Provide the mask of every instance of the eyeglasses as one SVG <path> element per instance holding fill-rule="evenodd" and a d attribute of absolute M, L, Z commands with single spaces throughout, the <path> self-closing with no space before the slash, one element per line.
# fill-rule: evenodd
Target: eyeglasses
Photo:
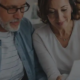
<path fill-rule="evenodd" d="M 14 6 L 10 8 L 8 8 L 4 6 L 1 4 L 0 3 L 0 7 L 1 7 L 5 9 L 6 9 L 9 14 L 13 14 L 17 12 L 19 8 L 22 14 L 23 13 L 27 11 L 28 11 L 28 10 L 30 6 L 27 2 L 22 6 L 23 7 L 18 8 Z"/>

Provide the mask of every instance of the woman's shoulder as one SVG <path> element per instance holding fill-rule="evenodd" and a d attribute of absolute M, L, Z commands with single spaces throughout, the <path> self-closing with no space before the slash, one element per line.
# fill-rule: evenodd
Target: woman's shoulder
<path fill-rule="evenodd" d="M 36 29 L 35 29 L 34 33 L 41 34 L 46 34 L 50 32 L 50 26 L 47 24 L 45 24 L 40 26 Z"/>
<path fill-rule="evenodd" d="M 76 33 L 80 34 L 80 20 L 74 20 L 74 29 L 75 35 Z"/>
<path fill-rule="evenodd" d="M 74 23 L 78 25 L 80 25 L 80 19 L 78 20 L 74 20 Z"/>
<path fill-rule="evenodd" d="M 80 31 L 80 19 L 78 20 L 74 20 L 74 28 Z"/>

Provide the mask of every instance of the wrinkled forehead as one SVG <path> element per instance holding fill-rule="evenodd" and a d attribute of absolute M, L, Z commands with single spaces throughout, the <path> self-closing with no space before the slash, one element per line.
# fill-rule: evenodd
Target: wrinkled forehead
<path fill-rule="evenodd" d="M 14 5 L 18 6 L 22 5 L 26 3 L 26 0 L 0 0 L 0 3 L 6 6 L 10 5 Z"/>

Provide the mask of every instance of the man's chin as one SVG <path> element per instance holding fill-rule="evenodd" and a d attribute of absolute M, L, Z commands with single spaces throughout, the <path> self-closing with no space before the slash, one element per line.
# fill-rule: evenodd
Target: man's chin
<path fill-rule="evenodd" d="M 20 25 L 19 25 L 15 27 L 11 27 L 11 30 L 9 31 L 18 31 L 20 27 Z"/>
<path fill-rule="evenodd" d="M 8 24 L 10 25 L 6 26 L 7 31 L 14 32 L 19 30 L 20 26 L 20 24 L 16 25 L 14 25 Z"/>

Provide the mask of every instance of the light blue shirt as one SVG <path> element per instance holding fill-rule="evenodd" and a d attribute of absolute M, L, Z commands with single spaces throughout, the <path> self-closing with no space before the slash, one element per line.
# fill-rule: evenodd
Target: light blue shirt
<path fill-rule="evenodd" d="M 15 38 L 14 39 L 15 44 L 20 57 L 26 72 L 28 77 L 28 80 L 47 80 L 46 76 L 41 67 L 40 66 L 40 65 L 36 56 L 36 54 L 34 54 L 34 50 L 32 44 L 32 35 L 33 31 L 34 31 L 32 26 L 30 22 L 25 18 L 23 18 L 20 24 L 20 29 L 16 32 L 14 34 Z M 1 47 L 0 49 L 0 68 L 1 66 Z M 1 45 L 1 39 L 0 41 L 0 47 Z"/>

